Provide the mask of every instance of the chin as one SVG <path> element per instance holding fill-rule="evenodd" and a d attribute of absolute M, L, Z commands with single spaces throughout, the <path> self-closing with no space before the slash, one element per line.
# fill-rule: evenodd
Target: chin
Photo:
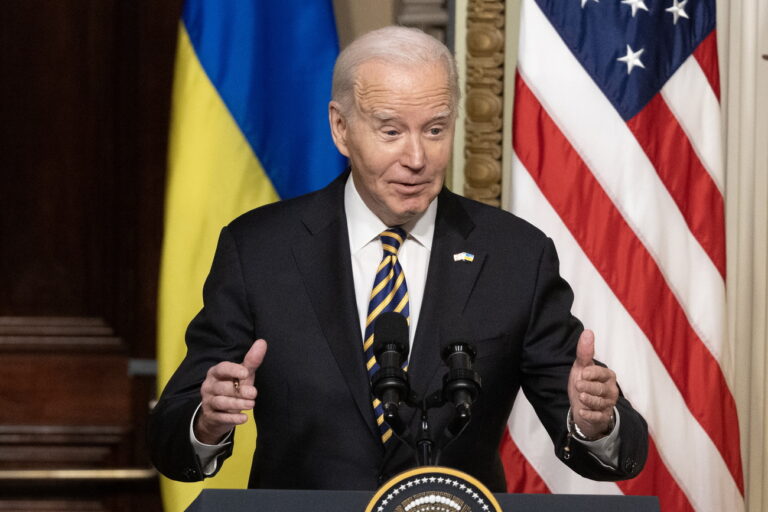
<path fill-rule="evenodd" d="M 421 215 L 425 212 L 429 205 L 429 203 L 426 203 L 422 206 L 414 207 L 403 210 L 397 213 L 398 218 L 402 220 L 401 224 L 406 222 L 416 217 Z"/>

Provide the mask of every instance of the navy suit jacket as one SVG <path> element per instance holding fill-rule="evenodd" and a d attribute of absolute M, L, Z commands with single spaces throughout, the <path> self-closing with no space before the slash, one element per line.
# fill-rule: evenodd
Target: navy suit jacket
<path fill-rule="evenodd" d="M 254 415 L 259 433 L 249 483 L 251 488 L 374 489 L 391 476 L 416 464 L 411 450 L 395 439 L 383 448 L 373 414 L 356 307 L 343 196 L 347 172 L 323 190 L 302 197 L 259 208 L 240 217 L 222 230 L 212 268 L 204 288 L 204 307 L 189 326 L 186 338 L 188 352 L 152 413 L 148 430 L 151 455 L 158 470 L 172 478 L 189 482 L 204 477 L 188 437 L 190 421 L 200 399 L 199 389 L 208 369 L 222 360 L 240 362 L 255 338 L 268 340 L 267 356 L 256 374 L 257 397 Z M 439 194 L 436 224 L 422 308 L 409 363 L 410 386 L 421 396 L 440 388 L 445 368 L 439 355 L 441 325 L 458 317 L 471 329 L 477 350 L 475 366 L 482 378 L 483 393 L 474 405 L 472 421 L 466 431 L 442 453 L 440 464 L 469 472 L 495 491 L 505 491 L 505 479 L 498 449 L 515 398 L 521 386 L 551 437 L 558 457 L 581 475 L 602 481 L 634 477 L 644 465 L 647 451 L 647 425 L 622 396 L 619 400 L 621 445 L 618 469 L 608 468 L 567 436 L 566 416 L 569 405 L 566 386 L 582 324 L 570 314 L 573 296 L 570 288 L 560 276 L 554 244 L 537 229 L 512 214 L 460 197 L 445 189 Z M 448 406 L 431 414 L 433 430 L 440 433 L 452 416 Z M 474 262 L 453 261 L 454 253 L 473 253 Z M 409 428 L 415 432 L 419 416 L 406 409 Z"/>

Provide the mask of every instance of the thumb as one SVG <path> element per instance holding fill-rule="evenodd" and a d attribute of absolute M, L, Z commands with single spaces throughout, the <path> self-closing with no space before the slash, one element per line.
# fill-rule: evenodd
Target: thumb
<path fill-rule="evenodd" d="M 593 364 L 594 352 L 594 333 L 590 330 L 584 330 L 580 336 L 577 346 L 576 356 L 576 365 L 582 367 L 590 366 Z"/>
<path fill-rule="evenodd" d="M 262 339 L 258 339 L 253 344 L 243 359 L 242 365 L 245 366 L 249 373 L 248 380 L 248 384 L 252 384 L 255 372 L 262 364 L 267 349 L 267 345 L 266 341 Z"/>

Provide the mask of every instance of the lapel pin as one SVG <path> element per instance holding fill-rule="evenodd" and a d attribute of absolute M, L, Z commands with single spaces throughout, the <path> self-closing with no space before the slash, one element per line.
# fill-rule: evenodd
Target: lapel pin
<path fill-rule="evenodd" d="M 463 261 L 472 263 L 474 259 L 474 254 L 466 252 L 460 252 L 462 253 L 457 253 L 453 255 L 454 262 Z"/>

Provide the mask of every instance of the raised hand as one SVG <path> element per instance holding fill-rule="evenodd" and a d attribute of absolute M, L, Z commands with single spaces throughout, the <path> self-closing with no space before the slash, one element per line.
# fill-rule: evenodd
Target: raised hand
<path fill-rule="evenodd" d="M 594 335 L 592 331 L 586 330 L 580 336 L 577 347 L 577 356 L 570 373 L 568 387 L 568 392 L 573 420 L 578 426 L 582 434 L 592 441 L 608 434 L 613 426 L 613 409 L 616 404 L 619 394 L 615 373 L 609 369 L 596 365 L 593 360 L 594 354 Z"/>
<path fill-rule="evenodd" d="M 204 444 L 216 444 L 237 425 L 247 422 L 247 415 L 242 412 L 254 408 L 257 391 L 254 385 L 255 373 L 262 363 L 267 349 L 266 340 L 260 339 L 255 341 L 245 356 L 242 363 L 222 362 L 210 368 L 201 387 L 202 404 L 194 425 L 195 438 Z"/>

